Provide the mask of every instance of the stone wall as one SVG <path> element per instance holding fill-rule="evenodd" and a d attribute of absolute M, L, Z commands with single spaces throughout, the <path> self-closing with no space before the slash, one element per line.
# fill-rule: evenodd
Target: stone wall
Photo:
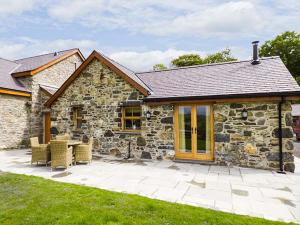
<path fill-rule="evenodd" d="M 65 81 L 75 70 L 75 62 L 78 68 L 82 62 L 81 58 L 76 54 L 75 54 L 60 62 L 40 72 L 33 76 L 28 77 L 20 78 L 19 79 L 28 89 L 32 91 L 32 97 L 31 102 L 32 100 L 30 119 L 30 134 L 33 138 L 33 136 L 38 136 L 40 142 L 43 142 L 44 131 L 43 124 L 44 124 L 43 117 L 43 112 L 45 100 L 46 100 L 50 97 L 44 95 L 39 86 L 41 84 L 46 84 L 55 86 L 60 87 Z"/>
<path fill-rule="evenodd" d="M 172 121 L 172 106 L 160 106 L 152 107 L 142 106 L 142 122 L 141 131 L 131 132 L 122 130 L 122 108 L 120 103 L 129 100 L 142 100 L 144 96 L 111 70 L 97 60 L 93 60 L 80 75 L 64 92 L 51 107 L 51 124 L 57 128 L 60 133 L 70 133 L 75 138 L 81 139 L 87 137 L 94 136 L 94 151 L 101 153 L 108 153 L 112 152 L 119 155 L 127 156 L 130 144 L 131 156 L 147 158 L 161 158 L 161 153 L 164 153 L 173 146 L 172 142 L 173 138 Z M 81 106 L 83 115 L 82 128 L 78 129 L 75 127 L 72 118 L 72 109 L 77 106 Z M 153 113 L 152 119 L 148 121 L 144 117 L 144 113 L 150 109 Z"/>
<path fill-rule="evenodd" d="M 0 149 L 15 148 L 23 147 L 27 145 L 29 136 L 29 132 L 28 107 L 26 106 L 26 102 L 31 101 L 29 97 L 14 96 L 12 95 L 0 94 L 0 133 L 1 131 L 0 138 Z"/>
<path fill-rule="evenodd" d="M 245 104 L 233 103 L 231 104 L 217 104 L 213 106 L 214 114 L 215 149 L 215 161 L 219 164 L 230 164 L 249 167 L 277 169 L 279 168 L 279 156 L 278 133 L 278 103 L 249 103 Z M 291 110 L 290 102 L 283 105 L 282 119 L 283 127 L 283 146 L 284 166 L 287 171 L 294 171 L 293 154 L 293 142 L 292 140 L 293 136 Z M 241 118 L 242 109 L 248 110 L 248 117 L 246 121 Z"/>
<path fill-rule="evenodd" d="M 142 104 L 142 124 L 141 131 L 131 132 L 122 130 L 121 124 L 122 116 L 122 108 L 120 103 L 129 100 L 142 100 L 144 96 L 95 58 L 83 71 L 79 76 L 54 103 L 51 108 L 51 114 L 52 126 L 56 127 L 60 133 L 69 133 L 75 138 L 80 139 L 93 136 L 95 141 L 94 146 L 94 151 L 100 153 L 113 153 L 127 157 L 130 143 L 131 156 L 139 158 L 160 159 L 174 154 L 174 136 L 173 117 L 174 105 L 150 105 Z M 278 113 L 277 103 L 267 102 L 259 103 L 219 103 L 213 105 L 215 150 L 214 155 L 215 163 L 223 165 L 233 165 L 269 169 L 279 169 L 278 124 Z M 283 107 L 283 139 L 284 165 L 286 170 L 293 171 L 294 167 L 292 149 L 293 151 L 293 139 L 291 108 L 290 103 L 285 103 Z M 72 119 L 72 108 L 82 106 L 83 113 L 82 128 L 77 130 Z M 244 108 L 248 111 L 248 119 L 242 120 L 241 114 Z M 144 116 L 147 111 L 151 111 L 151 119 L 147 120 Z"/>

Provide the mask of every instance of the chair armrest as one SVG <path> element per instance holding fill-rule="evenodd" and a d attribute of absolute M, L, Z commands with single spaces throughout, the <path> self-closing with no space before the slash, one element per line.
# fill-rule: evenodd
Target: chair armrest
<path fill-rule="evenodd" d="M 50 145 L 48 144 L 40 144 L 40 147 L 48 147 Z"/>

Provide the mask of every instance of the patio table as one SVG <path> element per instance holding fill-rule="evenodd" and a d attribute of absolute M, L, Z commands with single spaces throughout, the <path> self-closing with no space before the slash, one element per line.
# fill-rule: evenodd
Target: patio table
<path fill-rule="evenodd" d="M 72 149 L 73 161 L 74 164 L 75 151 L 75 148 L 73 148 L 77 145 L 83 144 L 82 143 L 82 141 L 74 140 L 68 140 L 68 145 L 69 147 L 72 146 Z"/>
<path fill-rule="evenodd" d="M 82 144 L 82 141 L 74 140 L 68 140 L 68 146 L 73 146 L 71 147 Z"/>

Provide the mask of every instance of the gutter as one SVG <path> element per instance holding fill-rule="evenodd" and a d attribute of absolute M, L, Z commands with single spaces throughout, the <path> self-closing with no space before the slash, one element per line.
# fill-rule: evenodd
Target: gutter
<path fill-rule="evenodd" d="M 285 174 L 284 168 L 283 155 L 282 132 L 282 105 L 284 102 L 284 98 L 282 95 L 281 100 L 278 104 L 278 130 L 279 148 L 279 169 L 278 173 Z"/>
<path fill-rule="evenodd" d="M 146 98 L 142 101 L 147 102 L 161 102 L 178 101 L 197 100 L 206 100 L 211 99 L 209 100 L 218 99 L 224 99 L 239 98 L 258 97 L 276 97 L 295 96 L 299 96 L 300 98 L 300 91 L 290 91 L 288 92 L 275 92 L 259 93 L 255 93 L 235 94 L 220 95 L 202 96 L 186 96 L 166 97 L 160 97 L 156 98 L 154 97 L 150 98 Z"/>

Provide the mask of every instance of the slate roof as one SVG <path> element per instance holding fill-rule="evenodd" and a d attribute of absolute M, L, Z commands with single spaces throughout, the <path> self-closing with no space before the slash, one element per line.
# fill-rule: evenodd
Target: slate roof
<path fill-rule="evenodd" d="M 300 104 L 293 104 L 292 107 L 292 116 L 300 116 Z"/>
<path fill-rule="evenodd" d="M 144 88 L 150 92 L 151 92 L 151 90 L 136 74 L 136 73 L 124 66 L 120 64 L 112 59 L 101 53 L 97 51 L 98 55 L 99 54 L 106 59 L 120 70 L 126 74 L 129 77 L 140 85 Z"/>
<path fill-rule="evenodd" d="M 0 88 L 10 89 L 13 90 L 29 92 L 17 79 L 12 76 L 11 75 L 12 71 L 13 71 L 20 66 L 19 64 L 15 63 L 15 62 L 0 58 Z"/>
<path fill-rule="evenodd" d="M 17 63 L 22 65 L 19 67 L 14 71 L 13 72 L 15 73 L 29 71 L 33 70 L 42 66 L 54 60 L 59 58 L 63 55 L 67 53 L 69 53 L 77 49 L 70 49 L 68 50 L 67 50 L 56 52 L 40 55 L 26 58 L 15 60 L 16 64 Z"/>
<path fill-rule="evenodd" d="M 12 90 L 29 92 L 30 94 L 30 91 L 25 88 L 17 79 L 19 78 L 13 78 L 12 74 L 20 72 L 30 71 L 38 68 L 50 62 L 59 58 L 63 55 L 70 53 L 79 49 L 71 49 L 67 50 L 61 51 L 54 53 L 50 53 L 31 57 L 15 60 L 14 61 L 3 59 L 0 58 L 0 88 L 2 88 Z"/>
<path fill-rule="evenodd" d="M 51 95 L 52 95 L 60 88 L 58 87 L 46 84 L 41 84 L 39 85 L 40 87 L 41 88 L 47 92 Z"/>
<path fill-rule="evenodd" d="M 145 101 L 182 98 L 216 98 L 233 96 L 259 96 L 272 95 L 276 96 L 287 95 L 300 95 L 300 88 L 279 57 L 269 57 L 260 59 L 261 64 L 252 65 L 250 60 L 216 64 L 211 64 L 185 67 L 170 69 L 159 71 L 141 72 L 136 74 L 146 85 L 150 87 L 153 92 Z"/>

